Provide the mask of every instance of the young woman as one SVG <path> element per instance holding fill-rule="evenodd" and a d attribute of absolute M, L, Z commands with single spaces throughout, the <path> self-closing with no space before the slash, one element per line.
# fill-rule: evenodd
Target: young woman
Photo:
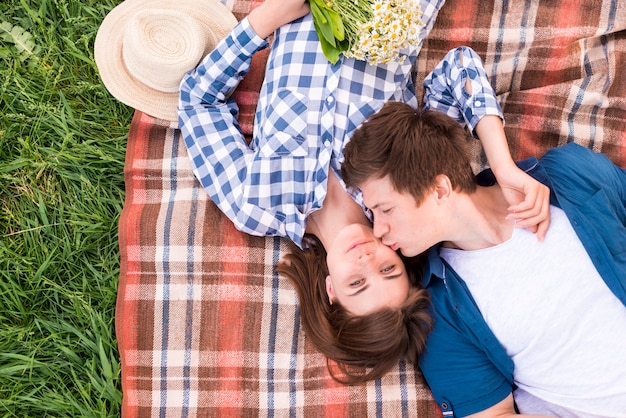
<path fill-rule="evenodd" d="M 298 280 L 314 280 L 328 306 L 328 317 L 321 324 L 303 320 L 307 334 L 322 353 L 342 364 L 375 367 L 371 373 L 354 375 L 354 379 L 378 377 L 403 354 L 415 361 L 423 342 L 397 340 L 395 352 L 389 351 L 389 344 L 373 345 L 370 340 L 385 341 L 384 329 L 394 324 L 398 327 L 416 326 L 428 329 L 430 320 L 422 314 L 426 298 L 409 283 L 409 276 L 399 255 L 375 238 L 360 193 L 346 189 L 340 175 L 344 147 L 354 130 L 388 101 L 399 101 L 418 107 L 410 73 L 422 43 L 406 50 L 407 60 L 376 66 L 343 57 L 335 64 L 330 64 L 322 53 L 307 3 L 303 0 L 266 0 L 235 28 L 182 82 L 179 107 L 179 124 L 197 177 L 214 202 L 234 223 L 237 228 L 251 234 L 289 237 L 298 249 L 328 254 L 321 268 L 322 283 L 305 272 L 295 257 L 288 257 L 279 269 L 298 286 Z M 466 120 L 471 130 L 478 134 L 500 181 L 523 194 L 525 198 L 521 204 L 517 196 L 511 199 L 512 208 L 523 221 L 538 226 L 539 236 L 547 227 L 547 197 L 542 186 L 517 168 L 511 159 L 499 118 L 495 130 L 485 129 L 484 134 L 474 129 L 483 115 L 501 115 L 500 111 L 479 59 L 468 49 L 463 49 L 466 62 L 458 54 L 451 54 L 446 65 L 430 78 L 428 105 L 461 117 L 472 113 L 472 120 Z M 249 69 L 252 54 L 268 46 L 267 39 L 273 33 L 274 39 L 259 99 L 252 142 L 247 145 L 237 123 L 237 106 L 229 95 Z M 428 34 L 443 0 L 425 1 L 421 2 L 424 23 L 421 40 Z M 394 295 L 380 290 L 386 280 L 402 282 L 402 288 Z M 307 296 L 299 291 L 303 310 L 308 308 Z M 315 242 L 304 240 L 305 234 L 312 234 Z M 468 95 L 467 86 L 475 89 Z"/>

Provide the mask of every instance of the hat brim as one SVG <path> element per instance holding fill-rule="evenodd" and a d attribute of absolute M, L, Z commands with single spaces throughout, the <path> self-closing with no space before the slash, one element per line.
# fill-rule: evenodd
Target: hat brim
<path fill-rule="evenodd" d="M 218 42 L 226 37 L 237 23 L 235 16 L 218 0 L 125 0 L 109 12 L 102 22 L 96 36 L 94 47 L 94 56 L 102 81 L 112 96 L 123 103 L 154 117 L 167 120 L 173 122 L 177 121 L 177 108 L 179 96 L 179 92 L 164 92 L 156 90 L 142 83 L 132 76 L 124 64 L 122 53 L 124 34 L 130 19 L 138 12 L 148 9 L 170 10 L 187 14 L 195 19 L 213 33 Z"/>

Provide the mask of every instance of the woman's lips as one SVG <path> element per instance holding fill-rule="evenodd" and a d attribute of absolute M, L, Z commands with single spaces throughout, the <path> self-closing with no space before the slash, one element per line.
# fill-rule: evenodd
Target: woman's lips
<path fill-rule="evenodd" d="M 361 240 L 363 239 L 356 241 L 351 245 L 350 246 L 346 252 L 349 252 L 361 245 L 371 242 L 368 240 Z"/>

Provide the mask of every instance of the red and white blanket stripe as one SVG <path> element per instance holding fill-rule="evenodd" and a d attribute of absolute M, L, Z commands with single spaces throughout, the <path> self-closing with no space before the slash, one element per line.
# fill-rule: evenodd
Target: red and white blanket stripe
<path fill-rule="evenodd" d="M 210 201 L 193 176 L 179 132 L 166 123 L 136 111 L 129 131 L 126 168 L 126 198 L 119 225 L 121 272 L 117 304 L 116 329 L 122 365 L 123 416 L 204 417 L 276 416 L 355 417 L 371 416 L 436 417 L 442 416 L 417 368 L 402 363 L 385 378 L 365 385 L 349 387 L 337 384 L 328 376 L 325 359 L 312 348 L 301 328 L 295 294 L 287 280 L 275 274 L 273 268 L 286 247 L 282 239 L 252 237 L 236 231 Z M 626 12 L 626 0 L 602 1 L 578 0 L 507 1 L 447 0 L 418 60 L 417 79 L 421 80 L 451 47 L 470 44 L 483 58 L 503 106 L 512 155 L 517 159 L 544 153 L 546 149 L 574 141 L 607 154 L 617 165 L 626 166 Z M 252 70 L 236 94 L 241 107 L 241 126 L 247 134 L 252 133 L 252 121 L 266 55 L 257 56 Z M 248 0 L 229 0 L 228 4 L 240 20 L 255 4 Z M 475 162 L 478 168 L 484 161 L 475 140 Z"/>

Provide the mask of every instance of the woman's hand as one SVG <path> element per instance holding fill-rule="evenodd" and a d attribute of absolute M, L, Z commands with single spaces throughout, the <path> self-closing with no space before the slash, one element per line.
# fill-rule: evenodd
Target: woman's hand
<path fill-rule="evenodd" d="M 509 205 L 510 215 L 506 218 L 517 220 L 516 227 L 524 227 L 537 234 L 539 241 L 543 240 L 550 224 L 549 200 L 550 194 L 549 188 L 536 180 L 519 168 L 514 162 L 511 157 L 501 119 L 494 115 L 486 115 L 476 124 L 475 131 L 481 142 L 491 167 Z"/>
<path fill-rule="evenodd" d="M 510 212 L 506 219 L 516 219 L 516 227 L 524 227 L 537 234 L 537 238 L 541 241 L 543 240 L 550 224 L 550 215 L 549 204 L 550 192 L 549 188 L 533 178 L 513 164 L 502 169 L 496 175 L 498 183 L 502 189 L 505 198 L 510 205 L 508 209 Z"/>
<path fill-rule="evenodd" d="M 266 38 L 281 26 L 306 15 L 310 10 L 308 3 L 304 0 L 266 0 L 248 14 L 248 20 L 250 24 L 259 37 Z"/>

